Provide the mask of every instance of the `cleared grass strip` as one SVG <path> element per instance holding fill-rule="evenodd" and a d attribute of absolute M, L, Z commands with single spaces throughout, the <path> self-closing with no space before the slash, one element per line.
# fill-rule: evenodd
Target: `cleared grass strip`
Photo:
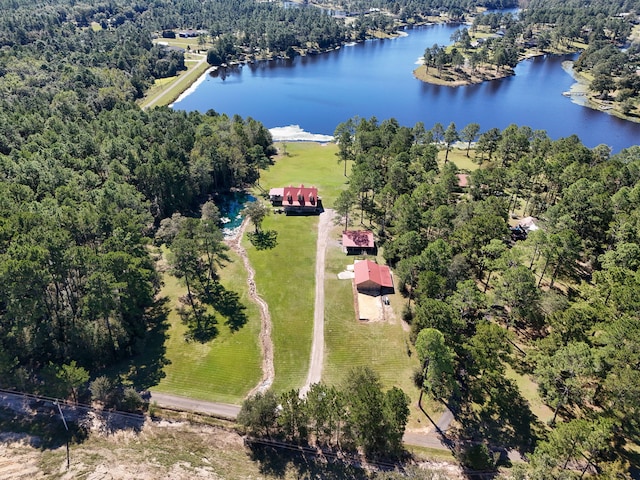
<path fill-rule="evenodd" d="M 203 75 L 210 66 L 206 61 L 200 62 L 199 60 L 203 57 L 199 57 L 193 61 L 187 60 L 185 63 L 187 70 L 174 77 L 170 77 L 170 81 L 163 79 L 156 81 L 152 87 L 147 91 L 145 97 L 138 102 L 139 106 L 144 109 L 152 107 L 169 105 L 174 101 L 185 91 L 202 75 Z"/>
<path fill-rule="evenodd" d="M 275 378 L 273 389 L 278 392 L 301 387 L 306 379 L 310 358 L 315 292 L 315 255 L 318 217 L 287 217 L 283 215 L 272 215 L 263 222 L 263 230 L 274 230 L 278 231 L 277 246 L 270 250 L 257 251 L 245 237 L 243 244 L 256 273 L 255 279 L 259 294 L 268 303 L 272 322 L 272 339 L 274 347 L 274 356 Z"/>
<path fill-rule="evenodd" d="M 230 252 L 233 262 L 221 270 L 222 282 L 226 288 L 238 292 L 241 296 L 241 302 L 247 307 L 248 323 L 234 334 L 222 323 L 218 324 L 219 334 L 215 339 L 203 344 L 196 342 L 185 342 L 184 337 L 186 329 L 176 311 L 179 296 L 186 294 L 184 287 L 172 276 L 164 274 L 164 285 L 161 294 L 169 297 L 171 310 L 169 320 L 171 325 L 166 342 L 166 357 L 172 362 L 164 368 L 165 376 L 154 390 L 204 400 L 239 404 L 249 390 L 255 386 L 261 377 L 261 361 L 258 337 L 260 330 L 260 319 L 258 309 L 248 298 L 245 273 L 240 259 Z"/>

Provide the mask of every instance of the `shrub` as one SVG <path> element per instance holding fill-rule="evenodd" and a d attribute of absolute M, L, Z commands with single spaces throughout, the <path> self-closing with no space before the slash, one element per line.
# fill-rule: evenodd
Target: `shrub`
<path fill-rule="evenodd" d="M 475 444 L 462 447 L 462 449 L 459 453 L 459 459 L 463 466 L 473 470 L 480 471 L 495 470 L 498 459 L 493 456 L 486 444 Z"/>
<path fill-rule="evenodd" d="M 119 409 L 127 412 L 136 413 L 142 410 L 145 403 L 141 396 L 133 387 L 128 387 L 124 389 L 121 398 L 118 405 Z"/>

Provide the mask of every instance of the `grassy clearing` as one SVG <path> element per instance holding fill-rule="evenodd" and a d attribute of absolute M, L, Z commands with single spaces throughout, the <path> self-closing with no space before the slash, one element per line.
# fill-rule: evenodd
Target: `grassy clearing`
<path fill-rule="evenodd" d="M 252 265 L 256 272 L 255 278 L 259 293 L 268 304 L 272 321 L 272 338 L 274 346 L 274 359 L 275 375 L 274 390 L 278 392 L 301 387 L 305 381 L 310 359 L 315 292 L 315 266 L 317 227 L 318 217 L 287 217 L 283 215 L 270 215 L 263 223 L 263 230 L 275 230 L 278 234 L 276 248 L 259 251 L 255 249 L 245 237 L 243 244 L 247 250 Z"/>
<path fill-rule="evenodd" d="M 455 164 L 458 169 L 472 171 L 476 170 L 481 167 L 474 160 L 475 154 L 474 149 L 470 149 L 468 158 L 466 155 L 466 148 L 464 149 L 452 148 L 449 152 L 448 161 Z M 441 168 L 444 164 L 444 161 L 446 153 L 445 149 L 438 152 L 438 163 Z"/>
<path fill-rule="evenodd" d="M 542 423 L 548 423 L 553 417 L 553 411 L 544 404 L 538 393 L 538 385 L 527 376 L 519 374 L 508 365 L 507 366 L 505 376 L 510 379 L 515 380 L 522 395 L 528 402 L 533 413 Z"/>
<path fill-rule="evenodd" d="M 154 82 L 154 85 L 148 90 L 143 98 L 138 103 L 141 108 L 149 108 L 155 106 L 165 106 L 170 104 L 174 101 L 198 79 L 210 66 L 206 61 L 200 62 L 204 57 L 203 55 L 185 54 L 185 65 L 187 69 L 176 76 Z"/>
<path fill-rule="evenodd" d="M 184 287 L 173 277 L 168 274 L 164 275 L 164 286 L 160 294 L 169 297 L 171 311 L 169 317 L 170 327 L 165 345 L 167 358 L 172 362 L 164 368 L 165 376 L 153 390 L 205 400 L 232 403 L 240 403 L 248 391 L 256 385 L 261 377 L 261 355 L 258 339 L 260 328 L 260 319 L 258 309 L 248 298 L 245 273 L 241 260 L 230 252 L 233 262 L 221 270 L 221 280 L 225 287 L 240 294 L 242 303 L 247 306 L 248 323 L 237 332 L 232 334 L 224 324 L 219 324 L 219 335 L 213 340 L 203 344 L 195 342 L 187 342 L 183 339 L 187 328 L 182 323 L 175 309 L 178 304 L 178 298 L 186 293 Z"/>

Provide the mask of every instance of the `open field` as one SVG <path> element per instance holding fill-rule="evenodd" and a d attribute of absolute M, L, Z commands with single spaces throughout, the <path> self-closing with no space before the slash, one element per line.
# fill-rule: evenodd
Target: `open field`
<path fill-rule="evenodd" d="M 221 279 L 225 287 L 240 294 L 242 303 L 247 307 L 248 323 L 238 331 L 233 334 L 222 322 L 218 325 L 219 333 L 215 339 L 203 344 L 196 342 L 185 342 L 183 335 L 187 331 L 175 309 L 178 304 L 178 298 L 187 292 L 176 278 L 165 272 L 164 276 L 164 285 L 161 294 L 168 297 L 171 310 L 169 316 L 170 326 L 166 343 L 166 357 L 171 363 L 164 368 L 165 378 L 152 390 L 204 400 L 239 404 L 250 389 L 256 385 L 261 377 L 261 355 L 258 339 L 260 328 L 260 319 L 258 309 L 248 298 L 245 272 L 241 260 L 232 252 L 228 252 L 233 261 L 220 271 Z"/>

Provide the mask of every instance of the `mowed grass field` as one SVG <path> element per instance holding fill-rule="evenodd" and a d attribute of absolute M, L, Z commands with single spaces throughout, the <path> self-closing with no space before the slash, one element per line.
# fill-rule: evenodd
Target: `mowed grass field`
<path fill-rule="evenodd" d="M 312 339 L 315 295 L 315 265 L 318 218 L 314 216 L 287 216 L 280 214 L 271 214 L 264 221 L 261 229 L 277 231 L 277 246 L 268 250 L 258 250 L 245 238 L 243 242 L 256 273 L 256 284 L 259 293 L 269 305 L 272 322 L 272 337 L 274 348 L 275 381 L 273 387 L 277 393 L 301 387 L 305 382 L 309 365 Z M 261 172 L 260 185 L 266 192 L 271 188 L 293 185 L 317 186 L 325 208 L 329 208 L 345 184 L 342 165 L 338 163 L 336 155 L 337 149 L 336 144 L 299 143 L 278 144 L 281 153 L 286 149 L 287 154 L 277 157 L 274 165 Z"/>
<path fill-rule="evenodd" d="M 178 298 L 186 293 L 185 287 L 174 277 L 165 272 L 163 278 L 164 285 L 160 294 L 169 298 L 168 308 L 170 308 L 168 337 L 165 343 L 166 357 L 171 363 L 164 367 L 165 376 L 153 390 L 203 400 L 240 404 L 246 395 L 259 381 L 262 375 L 261 368 L 261 353 L 259 344 L 260 320 L 258 308 L 248 298 L 245 270 L 241 260 L 233 252 L 229 252 L 232 262 L 220 270 L 221 280 L 225 288 L 237 292 L 241 297 L 241 301 L 247 308 L 246 312 L 249 320 L 239 331 L 232 333 L 221 319 L 218 325 L 219 333 L 216 338 L 206 343 L 186 342 L 184 338 L 186 327 L 181 320 L 175 308 L 179 305 Z"/>
<path fill-rule="evenodd" d="M 397 386 L 410 396 L 412 406 L 409 427 L 414 428 L 425 426 L 425 418 L 417 407 L 419 392 L 412 380 L 414 370 L 419 367 L 419 361 L 401 320 L 403 297 L 398 293 L 388 296 L 395 314 L 383 322 L 365 322 L 357 320 L 355 313 L 352 280 L 338 280 L 338 274 L 360 257 L 346 256 L 342 251 L 339 244 L 342 228 L 338 226 L 332 232 L 326 256 L 325 299 L 325 358 L 323 374 L 323 381 L 330 384 L 342 384 L 353 367 L 369 366 L 380 375 L 382 383 L 386 388 Z M 423 406 L 433 417 L 437 417 L 436 412 L 442 410 L 441 406 L 424 395 Z M 384 263 L 380 257 L 377 263 Z"/>

